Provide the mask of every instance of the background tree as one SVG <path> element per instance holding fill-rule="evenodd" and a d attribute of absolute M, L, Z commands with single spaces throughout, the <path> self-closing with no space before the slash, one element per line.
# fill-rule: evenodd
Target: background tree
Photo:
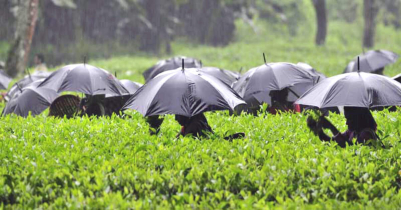
<path fill-rule="evenodd" d="M 317 26 L 317 30 L 315 40 L 316 45 L 324 45 L 325 43 L 326 36 L 327 32 L 327 21 L 326 4 L 325 0 L 312 0 L 315 10 L 316 14 Z"/>
<path fill-rule="evenodd" d="M 376 26 L 376 17 L 378 13 L 379 9 L 378 2 L 377 0 L 364 0 L 364 13 L 363 11 L 364 17 L 364 29 L 363 46 L 367 48 L 370 48 L 374 46 L 374 42 Z"/>
<path fill-rule="evenodd" d="M 18 4 L 14 6 L 16 6 L 16 23 L 15 38 L 13 43 L 10 48 L 9 53 L 6 64 L 6 70 L 7 74 L 13 77 L 19 73 L 24 71 L 29 54 L 33 35 L 34 35 L 35 26 L 37 18 L 39 0 L 26 0 L 24 1 L 18 1 Z"/>

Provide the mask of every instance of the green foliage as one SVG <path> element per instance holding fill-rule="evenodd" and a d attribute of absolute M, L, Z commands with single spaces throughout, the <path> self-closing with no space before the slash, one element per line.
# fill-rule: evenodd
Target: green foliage
<path fill-rule="evenodd" d="M 117 117 L 107 118 L 98 118 L 56 119 L 43 116 L 25 119 L 13 116 L 7 116 L 0 121 L 0 158 L 2 162 L 0 168 L 0 202 L 7 207 L 18 208 L 105 208 L 196 208 L 220 209 L 225 208 L 262 208 L 277 206 L 283 207 L 322 208 L 333 205 L 333 208 L 347 208 L 376 207 L 399 208 L 401 204 L 400 183 L 400 140 L 401 120 L 399 112 L 394 113 L 382 112 L 374 115 L 384 135 L 390 135 L 383 141 L 394 146 L 388 149 L 363 146 L 350 146 L 344 149 L 336 147 L 335 143 L 323 143 L 309 132 L 305 124 L 306 116 L 297 114 L 267 115 L 256 117 L 245 115 L 237 117 L 228 116 L 228 112 L 208 113 L 207 117 L 215 133 L 210 139 L 174 138 L 180 127 L 174 120 L 173 116 L 168 116 L 164 122 L 159 136 L 148 136 L 148 126 L 140 114 L 132 112 L 132 118 L 122 119 Z M 228 130 L 245 131 L 247 138 L 228 142 L 221 139 Z M 345 124 L 342 116 L 332 115 L 329 119 L 344 130 Z"/>

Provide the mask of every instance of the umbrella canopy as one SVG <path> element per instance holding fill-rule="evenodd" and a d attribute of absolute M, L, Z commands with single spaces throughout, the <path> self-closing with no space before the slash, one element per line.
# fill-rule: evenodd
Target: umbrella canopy
<path fill-rule="evenodd" d="M 320 108 L 326 108 L 340 106 L 363 107 L 367 108 L 387 106 L 401 105 L 401 84 L 394 80 L 385 76 L 361 72 L 361 73 L 352 72 L 328 78 L 319 83 L 309 90 L 294 103 L 312 106 Z"/>
<path fill-rule="evenodd" d="M 12 79 L 2 70 L 0 70 L 0 89 L 7 89 L 9 84 L 10 83 Z"/>
<path fill-rule="evenodd" d="M 48 76 L 45 74 L 36 74 L 34 75 L 27 75 L 22 79 L 18 81 L 14 84 L 13 85 L 8 92 L 5 97 L 6 102 L 7 101 L 11 100 L 16 93 L 20 92 L 20 89 L 24 88 L 28 86 L 32 83 L 39 80 L 44 81 L 42 80 Z M 37 83 L 36 87 L 38 85 Z"/>
<path fill-rule="evenodd" d="M 399 55 L 393 52 L 385 50 L 371 50 L 359 55 L 360 63 L 360 71 L 363 72 L 369 72 L 371 73 L 380 70 L 389 64 L 395 63 L 399 57 Z M 344 71 L 344 73 L 354 72 L 358 72 L 358 67 L 357 62 L 358 56 L 356 56 L 347 66 Z"/>
<path fill-rule="evenodd" d="M 401 74 L 399 74 L 393 77 L 391 78 L 401 83 Z"/>
<path fill-rule="evenodd" d="M 142 84 L 125 79 L 126 80 L 120 80 L 121 83 L 124 87 L 129 93 L 130 95 L 135 93 L 139 88 L 143 86 L 143 84 Z"/>
<path fill-rule="evenodd" d="M 191 117 L 206 111 L 219 110 L 233 110 L 235 106 L 245 103 L 237 93 L 227 85 L 210 75 L 199 72 L 195 69 L 179 69 L 163 72 L 156 77 L 148 82 L 137 91 L 128 101 L 122 109 L 133 109 L 139 111 L 142 115 L 147 116 L 167 114 L 176 114 Z"/>
<path fill-rule="evenodd" d="M 24 117 L 28 116 L 30 111 L 32 116 L 38 115 L 38 114 L 42 113 L 45 109 L 49 107 L 50 105 L 58 96 L 57 92 L 53 90 L 45 88 L 37 88 L 33 86 L 29 86 L 24 88 L 14 95 L 14 97 L 9 101 L 4 109 L 2 114 L 5 115 L 13 113 L 20 116 Z"/>
<path fill-rule="evenodd" d="M 327 78 L 323 73 L 319 72 L 311 66 L 310 65 L 306 63 L 298 62 L 296 65 L 304 69 L 313 75 L 318 76 L 316 77 L 320 77 L 319 80 L 320 81 L 326 78 Z"/>
<path fill-rule="evenodd" d="M 165 71 L 176 69 L 181 67 L 182 63 L 182 59 L 184 59 L 184 63 L 186 68 L 199 68 L 201 67 L 201 63 L 200 61 L 193 58 L 186 57 L 182 56 L 177 56 L 179 57 L 174 57 L 169 59 L 160 61 L 155 65 L 144 72 L 143 75 L 146 81 L 148 81 L 156 76 L 161 73 Z"/>
<path fill-rule="evenodd" d="M 228 70 L 221 69 L 214 67 L 201 67 L 203 68 L 198 68 L 197 71 L 211 75 L 220 80 L 224 83 L 230 86 L 236 81 L 240 78 L 234 73 Z"/>
<path fill-rule="evenodd" d="M 111 74 L 105 70 L 86 64 L 74 64 L 65 66 L 51 74 L 38 86 L 41 87 L 48 88 L 58 92 L 67 91 L 79 92 L 90 95 L 104 95 L 116 96 L 120 95 L 129 94 L 127 90 L 123 86 L 118 79 L 117 79 Z"/>
<path fill-rule="evenodd" d="M 244 98 L 246 102 L 251 101 L 253 97 L 260 103 L 266 103 L 271 104 L 271 98 L 269 95 L 270 91 L 275 90 L 281 90 L 285 88 L 291 88 L 291 92 L 288 97 L 288 99 L 292 98 L 296 99 L 296 96 L 291 96 L 292 94 L 300 96 L 317 82 L 319 77 L 296 65 L 289 63 L 267 63 L 250 70 L 241 77 L 238 82 L 234 84 L 234 90 L 238 92 L 240 96 Z"/>

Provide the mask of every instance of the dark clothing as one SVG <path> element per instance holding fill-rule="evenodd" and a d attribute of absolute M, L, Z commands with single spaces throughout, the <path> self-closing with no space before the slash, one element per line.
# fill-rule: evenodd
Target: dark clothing
<path fill-rule="evenodd" d="M 378 140 L 374 131 L 370 129 L 363 129 L 359 134 L 354 131 L 347 130 L 347 131 L 343 133 L 339 133 L 331 138 L 322 132 L 319 133 L 319 138 L 324 141 L 336 141 L 340 147 L 345 147 L 347 142 L 350 145 L 354 144 L 353 143 L 353 139 L 356 138 L 356 144 L 362 143 L 363 144 L 367 142 L 369 140 Z"/>
<path fill-rule="evenodd" d="M 181 125 L 182 127 L 180 132 L 177 136 L 181 135 L 185 136 L 190 134 L 191 135 L 197 137 L 205 137 L 208 132 L 213 133 L 213 132 L 211 128 L 208 124 L 206 117 L 202 114 L 197 115 L 190 118 L 182 116 L 178 116 L 176 116 L 177 122 L 178 121 Z M 179 117 L 179 119 L 177 119 L 177 117 Z"/>
<path fill-rule="evenodd" d="M 159 133 L 161 124 L 163 123 L 164 118 L 159 118 L 159 115 L 154 115 L 156 116 L 150 116 L 146 118 L 146 122 L 148 123 L 150 128 L 149 131 L 151 135 L 155 135 Z"/>

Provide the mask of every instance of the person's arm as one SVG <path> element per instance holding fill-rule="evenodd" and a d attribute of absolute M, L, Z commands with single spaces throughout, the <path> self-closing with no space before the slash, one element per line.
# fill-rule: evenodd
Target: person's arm
<path fill-rule="evenodd" d="M 330 129 L 335 137 L 337 135 L 340 133 L 336 127 L 328 120 L 323 116 L 320 117 L 320 122 L 323 128 Z"/>

